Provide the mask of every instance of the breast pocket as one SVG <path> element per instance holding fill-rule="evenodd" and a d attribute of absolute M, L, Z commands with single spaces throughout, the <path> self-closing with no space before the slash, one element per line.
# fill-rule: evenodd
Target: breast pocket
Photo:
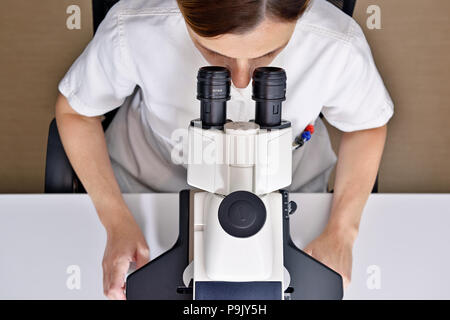
<path fill-rule="evenodd" d="M 315 123 L 315 131 L 310 140 L 306 142 L 303 146 L 292 152 L 292 184 L 288 189 L 292 192 L 326 192 L 327 190 L 329 177 L 336 163 L 337 158 L 332 148 L 327 129 L 319 117 Z"/>

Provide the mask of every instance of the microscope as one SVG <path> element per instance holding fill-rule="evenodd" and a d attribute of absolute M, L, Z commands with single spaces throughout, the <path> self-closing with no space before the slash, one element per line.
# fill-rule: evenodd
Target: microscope
<path fill-rule="evenodd" d="M 228 69 L 216 66 L 201 67 L 197 76 L 197 98 L 200 102 L 200 118 L 191 121 L 188 131 L 188 145 L 187 183 L 195 189 L 180 191 L 179 236 L 173 247 L 127 277 L 126 286 L 126 299 L 213 300 L 289 300 L 312 299 L 341 299 L 343 295 L 342 280 L 340 275 L 302 251 L 293 242 L 290 235 L 289 218 L 296 211 L 297 205 L 291 201 L 285 188 L 291 184 L 292 172 L 292 130 L 290 122 L 282 119 L 282 103 L 286 98 L 286 73 L 282 68 L 262 67 L 254 71 L 252 81 L 252 97 L 255 102 L 255 119 L 247 122 L 237 122 L 227 119 L 226 105 L 230 97 L 231 76 Z"/>

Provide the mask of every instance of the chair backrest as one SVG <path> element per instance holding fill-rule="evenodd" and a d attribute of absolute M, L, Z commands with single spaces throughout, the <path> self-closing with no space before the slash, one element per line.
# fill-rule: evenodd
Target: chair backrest
<path fill-rule="evenodd" d="M 344 12 L 350 16 L 354 15 L 353 14 L 356 2 L 356 0 L 326 0 L 328 1 L 336 6 Z"/>
<path fill-rule="evenodd" d="M 92 0 L 93 21 L 94 31 L 95 32 L 102 21 L 111 7 L 119 1 L 120 0 Z"/>

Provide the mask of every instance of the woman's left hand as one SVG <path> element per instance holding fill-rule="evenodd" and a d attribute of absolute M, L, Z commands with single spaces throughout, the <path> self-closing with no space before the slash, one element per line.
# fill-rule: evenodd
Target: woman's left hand
<path fill-rule="evenodd" d="M 350 237 L 326 229 L 319 237 L 314 240 L 303 250 L 310 255 L 321 262 L 341 275 L 343 279 L 344 288 L 351 282 L 352 262 L 352 257 L 353 241 Z"/>

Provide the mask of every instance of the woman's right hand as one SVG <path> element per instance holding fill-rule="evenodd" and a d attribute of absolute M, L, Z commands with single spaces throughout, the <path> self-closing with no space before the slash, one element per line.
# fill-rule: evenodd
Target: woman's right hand
<path fill-rule="evenodd" d="M 107 242 L 103 260 L 103 280 L 104 292 L 107 297 L 113 299 L 125 299 L 125 276 L 129 268 L 130 262 L 135 262 L 138 268 L 142 266 L 149 261 L 149 249 L 140 229 L 122 197 L 121 191 L 115 177 L 110 161 L 100 117 L 90 117 L 81 115 L 72 108 L 67 99 L 59 93 L 55 108 L 55 114 L 59 133 L 66 153 L 74 169 L 93 202 L 99 217 L 107 232 Z"/>
<path fill-rule="evenodd" d="M 103 283 L 104 293 L 109 299 L 122 300 L 126 299 L 125 292 L 125 277 L 131 262 L 135 262 L 138 269 L 149 261 L 149 249 L 145 239 L 139 227 L 131 214 L 121 218 L 111 227 L 107 228 L 107 243 L 102 264 L 103 268 Z"/>

